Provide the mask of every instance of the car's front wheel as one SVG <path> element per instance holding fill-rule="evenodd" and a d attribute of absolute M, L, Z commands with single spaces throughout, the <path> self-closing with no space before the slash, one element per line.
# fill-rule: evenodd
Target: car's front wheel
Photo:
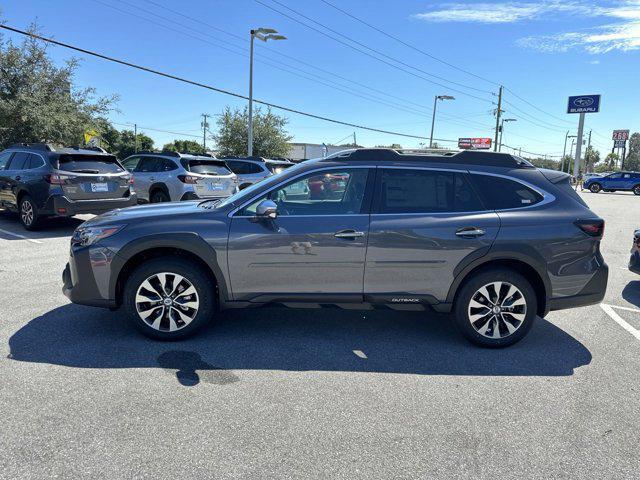
<path fill-rule="evenodd" d="M 640 195 L 640 185 L 637 185 L 633 187 L 633 193 L 636 195 Z"/>
<path fill-rule="evenodd" d="M 28 195 L 24 195 L 20 200 L 19 205 L 19 215 L 20 221 L 25 229 L 29 230 L 33 230 L 37 229 L 40 219 L 40 217 L 37 211 L 37 208 L 32 198 Z"/>
<path fill-rule="evenodd" d="M 125 284 L 123 294 L 123 305 L 128 317 L 137 329 L 147 336 L 161 340 L 175 340 L 184 338 L 194 333 L 205 325 L 212 319 L 215 309 L 215 288 L 209 275 L 201 266 L 193 262 L 179 258 L 167 257 L 150 260 L 142 264 L 134 270 Z"/>
<path fill-rule="evenodd" d="M 456 324 L 463 335 L 472 342 L 480 346 L 496 348 L 509 346 L 522 339 L 532 327 L 537 315 L 537 301 L 534 289 L 524 277 L 513 270 L 502 268 L 493 268 L 479 272 L 466 281 L 457 296 L 454 308 Z"/>
<path fill-rule="evenodd" d="M 589 186 L 589 190 L 593 193 L 597 193 L 601 191 L 602 189 L 601 185 L 598 183 L 594 183 Z"/>

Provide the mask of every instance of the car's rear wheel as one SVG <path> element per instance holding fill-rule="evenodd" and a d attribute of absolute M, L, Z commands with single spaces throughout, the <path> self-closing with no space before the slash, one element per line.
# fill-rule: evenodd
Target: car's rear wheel
<path fill-rule="evenodd" d="M 465 282 L 457 296 L 454 308 L 456 324 L 463 335 L 472 342 L 483 347 L 499 348 L 511 345 L 522 339 L 531 328 L 536 318 L 537 310 L 537 301 L 535 291 L 529 282 L 521 275 L 513 270 L 502 268 L 493 268 L 479 272 Z"/>
<path fill-rule="evenodd" d="M 170 197 L 165 191 L 157 189 L 159 190 L 154 190 L 151 194 L 150 199 L 150 203 L 157 203 L 170 202 Z"/>
<path fill-rule="evenodd" d="M 24 195 L 20 200 L 19 205 L 19 215 L 20 221 L 25 229 L 29 230 L 33 230 L 37 229 L 40 220 L 40 216 L 37 211 L 37 208 L 32 198 L 28 195 Z"/>
<path fill-rule="evenodd" d="M 640 185 L 637 185 L 633 187 L 633 193 L 636 195 L 640 195 Z"/>
<path fill-rule="evenodd" d="M 601 185 L 598 183 L 594 183 L 589 186 L 589 190 L 593 193 L 597 193 L 601 191 L 602 189 Z"/>
<path fill-rule="evenodd" d="M 167 257 L 150 260 L 142 264 L 134 270 L 125 285 L 123 293 L 123 305 L 128 317 L 135 327 L 148 337 L 161 340 L 177 340 L 191 335 L 204 326 L 212 319 L 215 309 L 215 289 L 207 272 L 199 264 L 179 258 Z"/>

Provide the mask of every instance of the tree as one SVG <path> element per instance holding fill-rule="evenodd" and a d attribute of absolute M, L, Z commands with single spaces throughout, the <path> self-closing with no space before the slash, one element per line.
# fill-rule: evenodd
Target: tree
<path fill-rule="evenodd" d="M 599 173 L 616 170 L 619 159 L 618 154 L 612 152 L 608 153 L 603 162 L 597 165 L 596 166 L 595 171 Z"/>
<path fill-rule="evenodd" d="M 589 173 L 594 171 L 594 165 L 600 161 L 600 153 L 591 146 L 588 146 L 585 152 L 585 171 Z"/>
<path fill-rule="evenodd" d="M 387 148 L 396 150 L 400 150 L 403 148 L 402 145 L 395 143 L 390 144 L 392 145 L 377 145 L 376 148 Z"/>
<path fill-rule="evenodd" d="M 569 173 L 571 167 L 573 163 L 573 158 L 566 154 L 560 162 L 560 166 L 558 168 L 562 170 L 564 172 Z"/>
<path fill-rule="evenodd" d="M 18 45 L 0 35 L 0 148 L 19 142 L 49 142 L 62 145 L 79 145 L 83 143 L 83 133 L 89 129 L 96 128 L 100 118 L 108 113 L 116 100 L 116 96 L 96 98 L 94 88 L 74 88 L 74 77 L 79 64 L 77 59 L 67 60 L 62 67 L 57 67 L 49 56 L 46 47 L 40 42 L 32 38 L 28 38 Z M 37 28 L 32 25 L 29 30 L 37 33 Z"/>
<path fill-rule="evenodd" d="M 531 163 L 537 167 L 542 168 L 558 170 L 559 168 L 559 162 L 555 160 L 541 158 L 537 157 L 539 158 L 531 159 L 533 158 L 528 159 Z"/>
<path fill-rule="evenodd" d="M 635 132 L 631 135 L 629 139 L 629 146 L 628 153 L 624 161 L 624 169 L 627 170 L 637 171 L 640 170 L 640 133 Z"/>
<path fill-rule="evenodd" d="M 121 160 L 133 154 L 137 151 L 152 151 L 154 147 L 154 141 L 149 137 L 142 133 L 137 133 L 137 149 L 136 146 L 136 136 L 133 130 L 123 130 L 121 132 L 115 148 L 112 148 L 112 153 L 116 154 Z"/>
<path fill-rule="evenodd" d="M 171 151 L 183 153 L 194 153 L 201 154 L 205 153 L 205 150 L 201 144 L 195 141 L 191 140 L 181 140 L 177 139 L 170 143 L 163 145 L 163 150 L 167 151 Z"/>
<path fill-rule="evenodd" d="M 266 113 L 262 113 L 261 108 L 256 108 L 253 114 L 253 155 L 264 157 L 288 157 L 290 148 L 288 142 L 293 138 L 284 130 L 289 119 L 273 114 L 269 108 Z M 213 137 L 216 142 L 220 156 L 247 155 L 248 131 L 248 109 L 241 110 L 237 109 L 231 110 L 228 106 L 217 120 L 218 132 Z"/>

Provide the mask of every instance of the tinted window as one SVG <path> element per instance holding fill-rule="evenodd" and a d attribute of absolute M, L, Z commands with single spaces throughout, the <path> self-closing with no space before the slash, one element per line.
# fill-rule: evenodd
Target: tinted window
<path fill-rule="evenodd" d="M 269 171 L 275 174 L 279 173 L 287 168 L 291 166 L 291 164 L 287 164 L 283 163 L 281 164 L 277 163 L 273 163 L 267 162 L 266 165 Z"/>
<path fill-rule="evenodd" d="M 254 163 L 234 160 L 227 160 L 226 163 L 228 167 L 233 173 L 238 174 L 250 174 L 261 173 L 263 172 L 262 168 L 258 165 Z"/>
<path fill-rule="evenodd" d="M 487 206 L 492 209 L 503 209 L 518 208 L 532 205 L 541 201 L 543 198 L 540 194 L 518 182 L 510 180 L 505 178 L 487 175 L 472 175 L 473 182 L 477 186 L 477 190 L 481 193 L 486 201 Z"/>
<path fill-rule="evenodd" d="M 149 173 L 154 172 L 160 172 L 162 165 L 162 159 L 155 157 L 143 157 L 140 162 L 139 162 L 135 171 L 138 172 L 145 172 Z"/>
<path fill-rule="evenodd" d="M 482 210 L 483 206 L 470 186 L 465 175 L 461 173 L 441 171 L 398 169 L 384 169 L 381 175 L 379 213 L 420 213 L 443 212 L 465 212 Z"/>
<path fill-rule="evenodd" d="M 115 156 L 107 155 L 102 156 L 98 155 L 85 155 L 63 154 L 58 159 L 58 170 L 80 173 L 103 174 L 123 172 L 123 168 L 119 164 Z"/>
<path fill-rule="evenodd" d="M 161 169 L 158 171 L 170 171 L 175 170 L 178 168 L 176 164 L 176 163 L 169 159 L 163 158 L 160 159 L 159 168 Z"/>
<path fill-rule="evenodd" d="M 7 165 L 9 160 L 14 152 L 5 152 L 1 154 L 0 155 L 0 170 L 4 170 Z"/>
<path fill-rule="evenodd" d="M 40 167 L 44 165 L 44 161 L 41 157 L 37 155 L 31 154 L 29 160 L 28 169 L 35 169 Z"/>
<path fill-rule="evenodd" d="M 189 160 L 185 168 L 189 171 L 195 173 L 213 175 L 229 175 L 231 172 L 223 161 L 199 160 Z"/>
<path fill-rule="evenodd" d="M 278 206 L 278 215 L 327 215 L 356 214 L 360 213 L 365 191 L 368 173 L 368 169 L 352 169 L 342 171 L 334 170 L 311 174 L 301 179 L 296 180 L 274 190 L 243 209 L 239 214 L 247 216 L 254 215 L 258 204 L 265 199 L 273 200 Z"/>
<path fill-rule="evenodd" d="M 617 178 L 621 178 L 622 174 L 620 173 L 615 173 L 608 175 L 607 178 L 615 179 Z"/>
<path fill-rule="evenodd" d="M 133 171 L 137 168 L 140 161 L 140 157 L 128 157 L 123 163 L 124 168 L 128 170 L 129 171 Z"/>
<path fill-rule="evenodd" d="M 9 165 L 9 169 L 14 170 L 21 170 L 28 166 L 29 158 L 30 155 L 28 153 L 20 152 L 16 152 L 13 157 Z"/>

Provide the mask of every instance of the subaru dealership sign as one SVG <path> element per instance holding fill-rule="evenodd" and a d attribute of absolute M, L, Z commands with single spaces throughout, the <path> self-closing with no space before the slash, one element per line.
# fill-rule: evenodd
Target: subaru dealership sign
<path fill-rule="evenodd" d="M 596 95 L 592 95 L 570 96 L 568 100 L 568 104 L 567 113 L 595 113 L 599 112 L 600 102 L 600 94 Z"/>

